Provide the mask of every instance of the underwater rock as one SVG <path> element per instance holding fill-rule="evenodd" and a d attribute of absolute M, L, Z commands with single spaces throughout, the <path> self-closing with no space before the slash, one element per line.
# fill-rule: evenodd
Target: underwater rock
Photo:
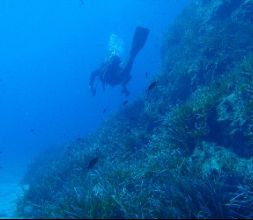
<path fill-rule="evenodd" d="M 253 152 L 253 48 L 252 40 L 253 32 L 253 0 L 199 0 L 193 2 L 178 18 L 167 34 L 162 51 L 163 66 L 160 73 L 149 87 L 152 95 L 145 96 L 123 108 L 102 125 L 100 129 L 80 143 L 75 142 L 66 152 L 59 151 L 51 154 L 46 154 L 32 164 L 27 174 L 26 180 L 30 186 L 18 204 L 19 216 L 31 218 L 151 218 L 253 218 L 253 168 L 252 164 Z M 99 155 L 104 162 L 96 166 L 98 159 L 93 155 Z M 87 163 L 90 171 L 85 173 L 83 167 Z"/>

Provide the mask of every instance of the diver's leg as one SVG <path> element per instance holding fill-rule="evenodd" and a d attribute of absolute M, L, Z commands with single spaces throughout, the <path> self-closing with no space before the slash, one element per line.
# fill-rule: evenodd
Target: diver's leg
<path fill-rule="evenodd" d="M 129 95 L 129 93 L 126 87 L 126 86 L 131 79 L 131 73 L 130 75 L 133 65 L 134 61 L 136 56 L 139 52 L 144 46 L 148 37 L 149 33 L 149 29 L 142 27 L 137 27 L 135 31 L 133 39 L 132 44 L 130 55 L 128 60 L 121 73 L 121 78 L 123 89 L 122 88 L 122 93 Z"/>

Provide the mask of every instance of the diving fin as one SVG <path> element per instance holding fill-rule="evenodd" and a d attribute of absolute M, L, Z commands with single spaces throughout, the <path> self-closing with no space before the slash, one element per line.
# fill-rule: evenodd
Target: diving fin
<path fill-rule="evenodd" d="M 130 54 L 130 56 L 133 60 L 138 53 L 144 46 L 148 37 L 150 30 L 147 28 L 142 27 L 138 26 L 135 31 L 135 33 L 132 42 L 132 46 Z"/>
<path fill-rule="evenodd" d="M 129 81 L 130 81 L 131 77 L 130 73 L 136 56 L 138 53 L 144 46 L 147 40 L 149 33 L 150 30 L 146 28 L 138 26 L 135 31 L 134 36 L 132 41 L 132 45 L 129 58 L 124 68 L 123 68 L 121 76 L 122 76 L 122 84 L 124 88 Z M 125 93 L 126 90 L 123 89 L 123 93 Z M 127 92 L 126 95 L 128 95 Z"/>

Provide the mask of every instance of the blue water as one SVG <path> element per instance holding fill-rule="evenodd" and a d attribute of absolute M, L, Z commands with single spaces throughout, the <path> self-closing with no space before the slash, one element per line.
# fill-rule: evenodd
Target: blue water
<path fill-rule="evenodd" d="M 129 50 L 135 27 L 141 25 L 148 27 L 151 31 L 147 44 L 137 58 L 132 73 L 133 77 L 128 89 L 131 91 L 130 102 L 142 93 L 149 81 L 145 79 L 145 72 L 148 72 L 150 79 L 159 70 L 160 60 L 160 50 L 163 40 L 163 36 L 167 28 L 188 1 L 166 0 L 84 0 L 82 5 L 79 0 L 56 0 L 52 1 L 46 0 L 41 1 L 23 0 L 1 0 L 0 5 L 0 91 L 0 148 L 3 153 L 0 160 L 5 170 L 10 169 L 14 172 L 24 167 L 31 158 L 43 149 L 53 146 L 63 144 L 94 130 L 112 112 L 116 111 L 124 99 L 118 87 L 107 89 L 104 93 L 100 88 L 96 97 L 92 97 L 88 89 L 88 83 L 90 72 L 99 66 L 108 53 L 108 39 L 113 32 L 118 35 L 124 40 L 125 52 Z M 103 114 L 103 108 L 107 108 L 107 113 Z"/>
<path fill-rule="evenodd" d="M 130 95 L 129 100 L 131 101 L 140 96 L 155 74 L 159 71 L 160 63 L 160 51 L 164 35 L 168 27 L 190 0 L 83 0 L 83 4 L 78 0 L 0 0 L 0 7 L 0 123 L 0 152 L 0 163 L 3 167 L 0 171 L 1 183 L 18 180 L 29 162 L 42 150 L 52 146 L 60 146 L 95 130 L 111 113 L 116 111 L 125 99 L 121 93 L 119 87 L 109 88 L 104 92 L 99 88 L 96 97 L 91 96 L 88 86 L 90 72 L 98 67 L 108 54 L 108 41 L 110 36 L 113 32 L 118 35 L 124 40 L 125 51 L 127 55 L 131 43 L 134 30 L 137 25 L 143 25 L 151 30 L 149 38 L 145 47 L 137 57 L 132 73 L 133 78 L 129 85 Z M 149 78 L 145 80 L 145 72 L 148 72 Z M 107 108 L 107 113 L 103 114 L 103 108 Z"/>
<path fill-rule="evenodd" d="M 23 217 L 85 217 L 180 218 L 249 218 L 253 216 L 252 163 L 253 83 L 253 47 L 251 41 L 253 34 L 253 22 L 252 17 L 253 1 L 243 0 L 107 0 L 0 0 L 0 193 L 0 218 Z M 123 50 L 120 57 L 127 62 L 134 32 L 138 25 L 150 29 L 148 40 L 136 59 L 131 73 L 132 77 L 128 87 L 131 94 L 127 99 L 121 92 L 121 86 L 108 87 L 104 92 L 99 82 L 96 96 L 92 96 L 89 86 L 91 72 L 98 68 L 110 54 L 109 38 L 117 35 L 123 42 Z M 100 131 L 90 139 L 84 138 L 101 127 Z M 174 22 L 176 18 L 191 1 L 191 6 Z"/>

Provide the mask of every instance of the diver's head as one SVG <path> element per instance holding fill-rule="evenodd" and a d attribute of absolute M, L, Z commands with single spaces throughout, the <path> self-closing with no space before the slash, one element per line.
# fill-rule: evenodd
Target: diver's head
<path fill-rule="evenodd" d="M 109 62 L 110 64 L 114 66 L 115 65 L 116 66 L 120 65 L 121 61 L 120 57 L 117 55 L 112 55 L 111 57 L 110 55 Z"/>

